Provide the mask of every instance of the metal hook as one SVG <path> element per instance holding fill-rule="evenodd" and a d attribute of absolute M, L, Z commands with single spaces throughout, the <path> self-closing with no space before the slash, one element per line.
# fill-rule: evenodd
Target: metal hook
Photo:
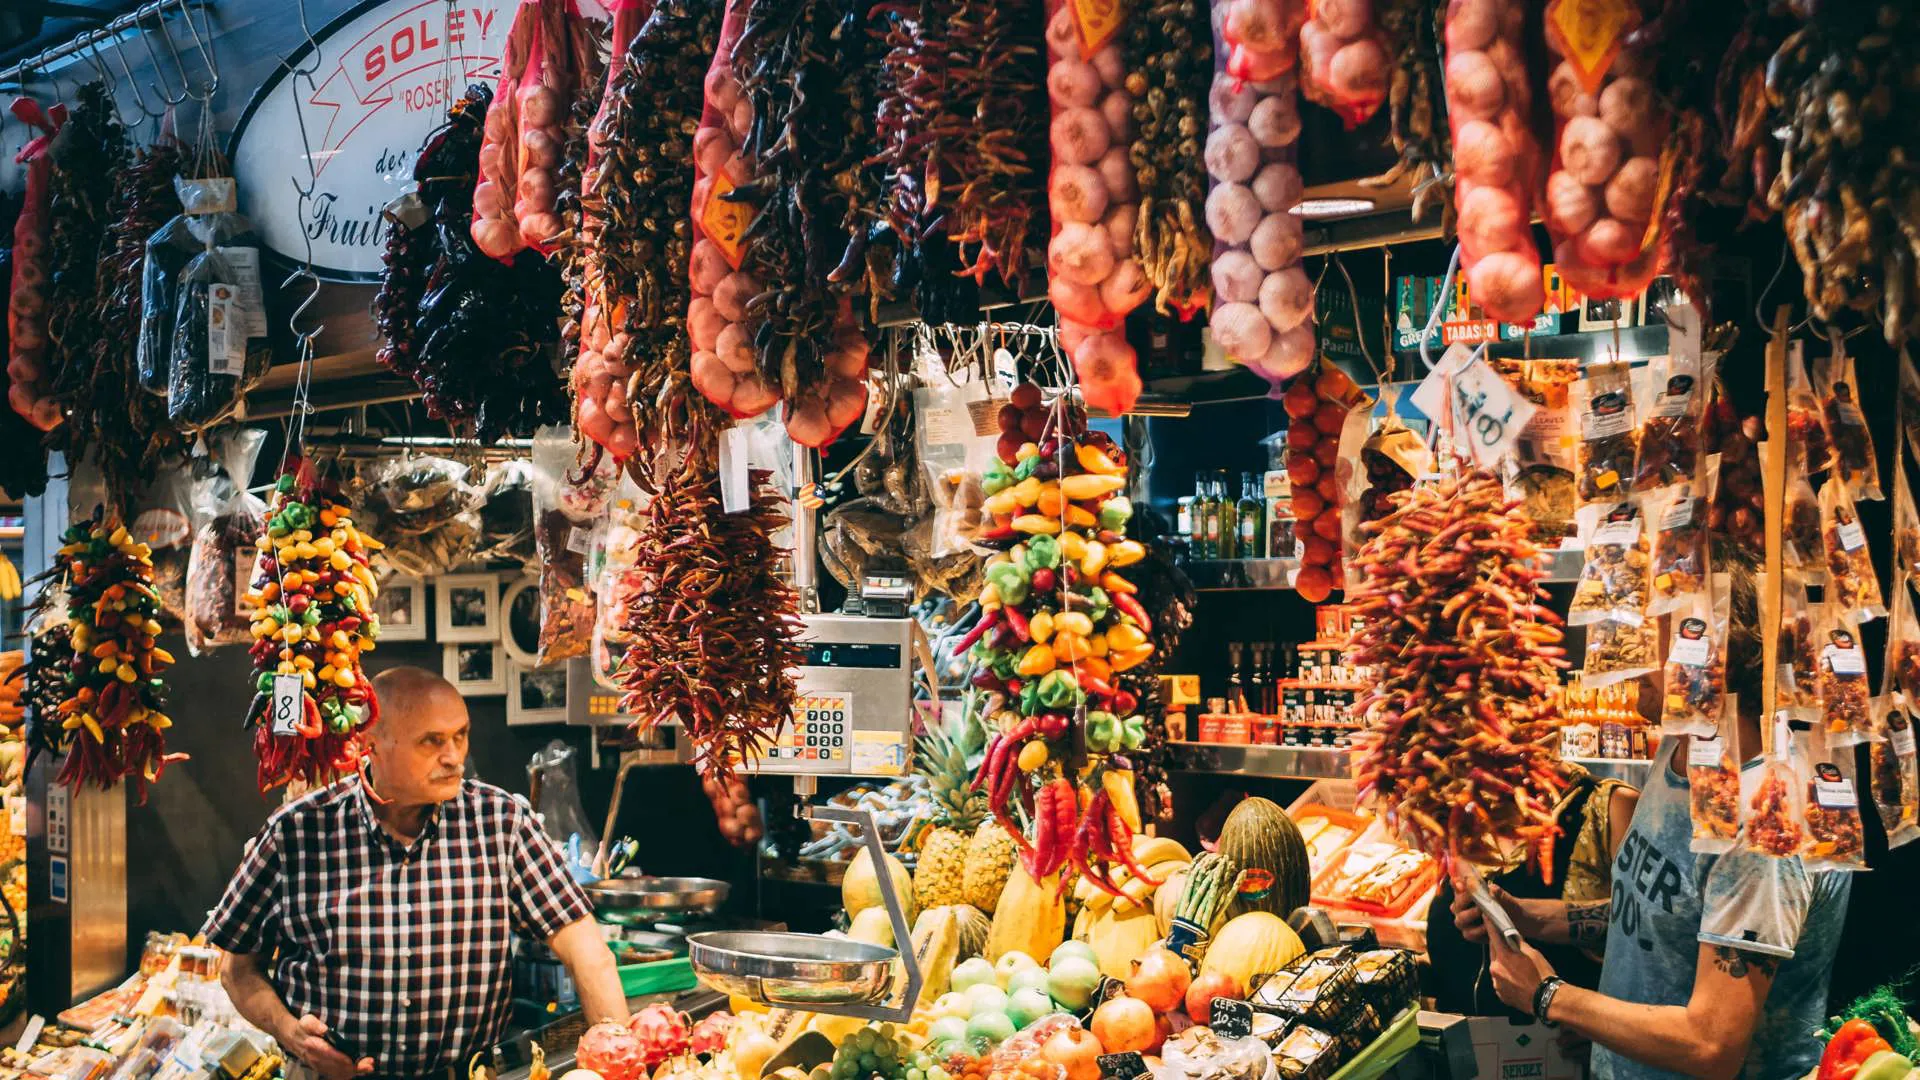
<path fill-rule="evenodd" d="M 183 19 L 192 35 L 194 44 L 207 70 L 210 81 L 203 93 L 195 93 L 189 88 L 186 93 L 204 106 L 208 104 L 220 86 L 220 75 L 211 53 L 211 40 L 212 30 L 209 15 L 207 29 L 207 37 L 203 39 L 200 29 L 195 25 L 191 10 L 186 0 L 177 0 Z M 184 68 L 182 68 L 183 83 L 190 87 Z"/>
<path fill-rule="evenodd" d="M 80 53 L 93 68 L 100 79 L 116 120 L 124 128 L 130 127 L 118 99 L 116 91 L 116 80 L 101 58 L 98 41 Z"/>
<path fill-rule="evenodd" d="M 130 67 L 125 60 L 121 45 L 116 45 L 114 56 L 120 60 L 121 72 L 135 99 L 137 107 L 146 118 L 157 120 L 165 116 L 164 110 L 157 112 L 150 109 L 144 98 L 143 94 L 138 90 L 137 80 L 131 74 Z"/>
<path fill-rule="evenodd" d="M 320 46 L 310 29 L 304 0 L 297 0 L 298 19 L 312 67 L 303 68 L 298 65 L 289 65 L 291 74 L 311 76 L 318 70 L 320 63 Z M 461 45 L 464 49 L 464 35 Z"/>
<path fill-rule="evenodd" d="M 173 56 L 176 70 L 181 74 L 183 88 L 177 96 L 167 91 L 161 78 L 162 65 L 156 52 L 151 45 L 151 34 L 145 32 L 136 17 L 136 28 L 142 29 L 141 39 L 154 69 L 155 81 L 150 85 L 167 107 L 176 107 L 187 99 L 187 83 L 184 69 L 165 26 L 164 16 L 156 9 L 156 30 Z"/>

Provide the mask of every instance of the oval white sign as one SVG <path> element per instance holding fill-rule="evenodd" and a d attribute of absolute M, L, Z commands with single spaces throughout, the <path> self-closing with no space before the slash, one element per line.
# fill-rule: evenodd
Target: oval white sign
<path fill-rule="evenodd" d="M 411 186 L 414 157 L 429 132 L 443 121 L 452 102 L 470 82 L 498 80 L 501 50 L 519 0 L 372 0 L 358 5 L 314 35 L 318 49 L 298 49 L 248 104 L 229 144 L 242 209 L 270 249 L 293 262 L 304 260 L 309 239 L 315 272 L 332 280 L 367 281 L 380 276 L 386 231 L 381 209 Z M 299 194 L 307 185 L 309 152 L 316 180 L 312 197 L 303 204 Z"/>

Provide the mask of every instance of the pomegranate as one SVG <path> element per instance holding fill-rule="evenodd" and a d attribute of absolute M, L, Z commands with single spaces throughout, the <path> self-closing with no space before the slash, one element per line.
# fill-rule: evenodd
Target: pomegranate
<path fill-rule="evenodd" d="M 1101 1041 L 1079 1026 L 1067 1026 L 1053 1034 L 1040 1048 L 1041 1057 L 1065 1070 L 1066 1080 L 1099 1080 L 1100 1072 L 1097 1059 L 1103 1051 Z"/>
<path fill-rule="evenodd" d="M 646 1049 L 640 1038 L 624 1024 L 613 1021 L 604 1021 L 589 1028 L 581 1038 L 576 1049 L 576 1062 L 579 1068 L 590 1070 L 606 1080 L 640 1080 L 647 1075 Z"/>
<path fill-rule="evenodd" d="M 1127 994 L 1144 1002 L 1157 1013 L 1167 1013 L 1180 1006 L 1191 982 L 1191 971 L 1184 958 L 1162 946 L 1155 946 L 1133 961 L 1131 972 L 1125 981 Z"/>
<path fill-rule="evenodd" d="M 1232 975 L 1222 972 L 1208 972 L 1193 979 L 1185 994 L 1185 1006 L 1187 1014 L 1198 1024 L 1210 1024 L 1212 1002 L 1217 996 L 1237 1000 L 1245 992 Z"/>
<path fill-rule="evenodd" d="M 1149 1050 L 1165 1038 L 1165 1033 L 1159 1029 L 1153 1009 L 1143 1001 L 1124 995 L 1118 995 L 1101 1004 L 1095 1011 L 1091 1021 L 1093 1033 L 1108 1053 Z"/>

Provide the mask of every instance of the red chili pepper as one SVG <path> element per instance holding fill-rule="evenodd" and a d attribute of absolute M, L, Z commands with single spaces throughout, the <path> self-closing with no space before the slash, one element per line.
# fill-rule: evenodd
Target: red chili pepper
<path fill-rule="evenodd" d="M 1108 591 L 1109 599 L 1122 614 L 1129 616 L 1136 622 L 1143 633 L 1151 635 L 1153 622 L 1139 601 L 1129 593 Z"/>
<path fill-rule="evenodd" d="M 302 718 L 297 727 L 298 734 L 305 739 L 318 739 L 324 732 L 324 726 L 321 720 L 318 706 L 312 695 L 303 693 L 301 697 L 302 703 Z"/>
<path fill-rule="evenodd" d="M 1001 609 L 1009 626 L 1021 643 L 1031 642 L 1031 632 L 1027 617 L 1012 605 L 1006 605 Z"/>
<path fill-rule="evenodd" d="M 980 640 L 999 623 L 1004 607 L 982 613 L 978 622 L 959 641 L 955 649 L 956 654 L 964 653 Z"/>
<path fill-rule="evenodd" d="M 974 776 L 969 786 L 969 791 L 978 791 L 987 783 L 992 771 L 992 765 L 1004 740 L 1004 736 L 996 733 L 991 739 L 984 753 L 981 766 Z"/>

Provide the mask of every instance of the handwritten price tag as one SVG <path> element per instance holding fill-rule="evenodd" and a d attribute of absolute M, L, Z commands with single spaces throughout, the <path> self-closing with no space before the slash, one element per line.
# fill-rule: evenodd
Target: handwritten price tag
<path fill-rule="evenodd" d="M 1412 396 L 1413 405 L 1426 415 L 1437 420 L 1450 413 L 1452 437 L 1455 444 L 1467 450 L 1475 464 L 1490 468 L 1508 453 L 1538 409 L 1535 405 L 1517 394 L 1494 369 L 1462 347 L 1450 348 Z"/>
<path fill-rule="evenodd" d="M 302 701 L 302 681 L 297 675 L 275 675 L 271 697 L 272 721 L 271 732 L 277 736 L 296 736 L 303 712 Z"/>

